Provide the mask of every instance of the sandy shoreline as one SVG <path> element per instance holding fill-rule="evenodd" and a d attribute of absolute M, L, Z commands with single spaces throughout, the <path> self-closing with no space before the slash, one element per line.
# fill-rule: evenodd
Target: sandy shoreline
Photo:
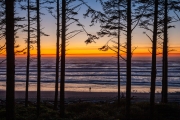
<path fill-rule="evenodd" d="M 113 100 L 117 99 L 117 92 L 80 92 L 66 91 L 65 94 L 65 98 L 67 101 L 72 100 L 91 100 L 89 101 L 95 100 L 104 101 Z M 139 102 L 144 101 L 148 102 L 150 97 L 149 93 L 133 93 L 130 95 L 135 97 L 133 97 L 133 101 L 135 101 Z M 46 100 L 53 101 L 54 99 L 54 91 L 41 91 L 41 100 Z M 180 93 L 169 93 L 168 96 L 169 100 L 167 101 L 172 102 L 179 102 L 180 104 Z M 18 100 L 24 100 L 25 96 L 25 91 L 16 91 L 15 94 L 15 99 Z M 29 94 L 29 100 L 32 101 L 36 101 L 36 91 L 30 91 Z M 5 100 L 6 95 L 5 91 L 0 91 L 0 99 Z M 156 97 L 156 102 L 160 102 L 161 96 L 161 94 L 160 93 L 156 93 L 155 99 Z"/>

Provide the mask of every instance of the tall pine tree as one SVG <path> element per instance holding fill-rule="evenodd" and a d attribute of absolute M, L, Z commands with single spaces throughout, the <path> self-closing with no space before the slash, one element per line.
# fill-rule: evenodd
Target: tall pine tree
<path fill-rule="evenodd" d="M 156 57 L 157 41 L 157 34 L 158 18 L 158 6 L 159 2 L 160 1 L 156 0 L 154 2 L 154 19 L 153 28 L 153 32 L 152 47 L 152 59 L 151 74 L 151 82 L 150 97 L 150 115 L 153 119 L 154 110 L 155 98 L 155 88 L 156 76 L 157 72 L 156 65 Z"/>
<path fill-rule="evenodd" d="M 28 91 L 29 85 L 29 73 L 30 59 L 30 0 L 27 0 L 27 14 L 28 24 L 28 28 L 27 32 L 28 30 L 27 35 L 28 33 L 27 40 L 27 59 L 26 74 L 26 86 L 25 101 L 25 105 L 27 108 L 28 104 L 28 95 L 29 97 L 28 93 L 29 89 Z"/>
<path fill-rule="evenodd" d="M 15 32 L 14 34 L 14 1 L 12 0 L 5 0 L 5 4 L 6 6 L 5 10 L 6 16 L 6 49 L 6 70 L 6 89 L 6 119 L 9 120 L 14 120 L 15 118 L 15 100 L 14 102 L 15 96 L 15 60 L 14 45 L 15 41 L 14 36 Z"/>
<path fill-rule="evenodd" d="M 127 56 L 126 54 L 127 60 L 126 65 L 127 69 L 126 76 L 126 118 L 129 120 L 130 118 L 130 107 L 131 99 L 130 101 L 131 97 L 131 55 L 132 57 L 131 52 L 131 30 L 132 32 L 131 27 L 131 21 L 132 23 L 131 14 L 131 0 L 127 0 Z"/>
<path fill-rule="evenodd" d="M 64 87 L 65 83 L 65 54 L 66 38 L 66 0 L 62 0 L 62 32 L 61 36 L 62 34 L 61 38 L 62 42 L 61 43 L 61 74 L 60 89 L 60 114 L 63 119 L 65 112 L 64 98 L 65 96 L 64 92 L 65 86 Z"/>
<path fill-rule="evenodd" d="M 39 115 L 40 111 L 40 97 L 41 99 L 40 94 L 40 87 L 41 73 L 41 56 L 40 41 L 40 33 L 41 35 L 40 30 L 40 6 L 39 8 L 40 3 L 39 0 L 36 0 L 36 4 L 37 16 L 37 117 Z"/>
<path fill-rule="evenodd" d="M 60 44 L 60 17 L 59 8 L 60 10 L 59 4 L 59 0 L 57 0 L 57 9 L 56 7 L 57 11 L 57 26 L 56 39 L 57 39 L 56 46 L 56 78 L 55 82 L 56 80 L 55 85 L 55 99 L 54 108 L 56 109 L 57 108 L 58 98 L 58 90 L 59 76 L 59 64 L 60 56 L 59 58 Z"/>

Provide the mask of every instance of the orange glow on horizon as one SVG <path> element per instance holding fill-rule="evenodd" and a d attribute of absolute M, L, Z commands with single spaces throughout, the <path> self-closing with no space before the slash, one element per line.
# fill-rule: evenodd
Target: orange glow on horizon
<path fill-rule="evenodd" d="M 111 56 L 115 57 L 117 56 L 117 52 L 116 54 L 115 52 L 111 50 L 105 51 L 101 51 L 97 48 L 99 47 L 93 46 L 94 47 L 90 46 L 92 47 L 71 47 L 67 48 L 66 55 L 68 57 L 113 57 Z M 140 47 L 136 49 L 133 53 L 133 57 L 151 57 L 151 53 L 149 52 L 147 47 Z M 56 55 L 56 50 L 55 48 L 47 47 L 49 48 L 42 47 L 41 50 L 41 56 L 46 57 L 55 57 Z M 169 57 L 175 57 L 180 56 L 180 52 L 178 51 L 180 51 L 178 48 L 177 51 L 174 51 L 169 53 Z M 36 57 L 36 53 L 37 53 L 36 49 L 32 49 L 34 50 L 31 50 L 30 54 L 32 55 L 30 56 Z M 26 54 L 20 53 L 21 54 L 16 54 L 17 57 L 26 57 Z M 126 53 L 121 52 L 120 54 L 125 57 L 126 55 Z M 2 56 L 1 54 L 0 57 L 6 57 L 6 56 L 5 52 Z M 156 56 L 159 57 L 163 55 L 161 54 L 159 55 Z"/>
<path fill-rule="evenodd" d="M 66 57 L 113 57 L 111 56 L 116 57 L 116 54 L 114 53 L 86 53 L 88 54 L 78 53 L 80 54 L 76 53 L 78 54 L 66 54 Z M 133 53 L 133 57 L 150 57 L 153 56 L 149 53 Z M 180 53 L 169 53 L 168 56 L 171 57 L 176 57 L 180 56 Z M 55 54 L 41 54 L 42 57 L 54 57 L 57 55 Z M 16 54 L 16 57 L 26 57 L 26 54 Z M 38 55 L 36 54 L 31 54 L 31 57 L 35 57 Z M 1 56 L 0 54 L 0 57 L 6 57 L 6 54 L 2 54 Z M 157 55 L 157 57 L 161 57 L 163 55 Z M 124 57 L 127 55 L 125 54 L 121 55 Z"/>

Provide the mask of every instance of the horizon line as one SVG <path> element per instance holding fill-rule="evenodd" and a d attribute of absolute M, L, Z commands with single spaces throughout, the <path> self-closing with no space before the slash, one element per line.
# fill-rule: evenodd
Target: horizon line
<path fill-rule="evenodd" d="M 90 53 L 86 54 L 66 54 L 67 57 L 83 57 L 84 56 L 95 57 L 99 56 L 97 57 L 104 57 L 102 56 L 107 57 L 117 56 L 117 54 L 115 53 L 102 53 L 104 54 L 100 53 Z M 136 57 L 151 57 L 151 54 L 149 53 L 133 53 L 133 55 L 131 56 Z M 167 55 L 172 56 L 180 56 L 180 53 L 170 53 Z M 56 56 L 56 54 L 41 54 L 41 56 L 48 56 L 46 57 L 51 56 Z M 18 57 L 19 56 L 26 56 L 26 54 L 18 54 L 14 55 Z M 5 54 L 1 54 L 0 57 L 2 56 L 4 57 L 7 55 Z M 31 56 L 35 56 L 38 54 L 31 54 Z M 157 56 L 157 57 L 162 56 L 162 54 L 158 55 Z M 122 54 L 122 56 L 126 56 L 126 54 Z"/>

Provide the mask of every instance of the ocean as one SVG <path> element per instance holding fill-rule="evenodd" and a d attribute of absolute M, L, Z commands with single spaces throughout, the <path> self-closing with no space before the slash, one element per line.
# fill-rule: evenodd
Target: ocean
<path fill-rule="evenodd" d="M 65 86 L 65 91 L 82 91 L 86 92 L 90 90 L 89 89 L 91 86 L 91 91 L 96 92 L 117 92 L 117 57 L 67 57 L 66 60 Z M 132 57 L 132 92 L 147 93 L 150 91 L 151 59 L 150 57 Z M 54 91 L 55 83 L 55 57 L 42 57 L 41 70 L 41 91 Z M 168 67 L 168 92 L 180 92 L 180 58 L 176 57 L 169 57 Z M 15 91 L 25 91 L 26 69 L 26 57 L 16 57 L 15 84 Z M 31 58 L 30 67 L 30 74 L 29 91 L 36 91 L 37 73 L 36 58 Z M 161 93 L 162 77 L 162 57 L 158 57 L 157 62 L 157 66 L 156 89 L 156 93 Z M 120 62 L 121 69 L 120 67 L 120 74 L 121 82 L 120 80 L 121 88 L 120 86 L 121 92 L 125 92 L 126 84 L 126 62 L 122 60 Z M 0 66 L 0 90 L 6 90 L 6 64 L 4 61 Z M 1 57 L 0 60 L 1 61 L 5 58 Z"/>

